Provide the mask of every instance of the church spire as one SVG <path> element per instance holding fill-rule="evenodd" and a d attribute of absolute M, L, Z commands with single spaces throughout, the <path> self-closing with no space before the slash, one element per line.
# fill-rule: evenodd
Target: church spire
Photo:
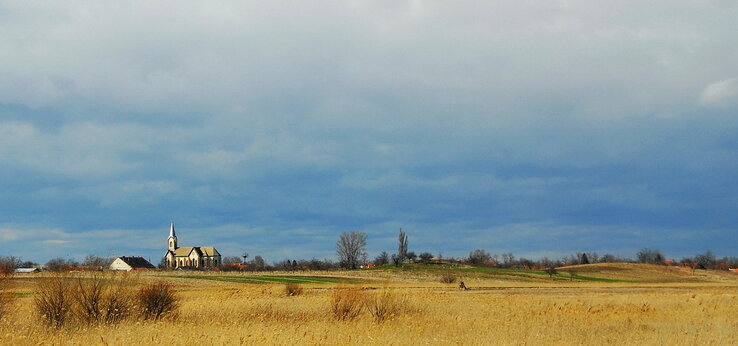
<path fill-rule="evenodd" d="M 167 248 L 169 251 L 173 251 L 177 249 L 177 239 L 173 222 L 172 222 L 170 226 L 170 230 L 168 239 L 167 240 Z"/>

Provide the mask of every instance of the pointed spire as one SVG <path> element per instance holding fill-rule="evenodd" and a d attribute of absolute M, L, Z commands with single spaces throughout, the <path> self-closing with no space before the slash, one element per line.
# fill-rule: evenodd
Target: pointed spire
<path fill-rule="evenodd" d="M 172 237 L 176 237 L 175 230 L 173 222 L 172 222 L 170 226 L 170 231 L 169 235 L 170 239 Z"/>

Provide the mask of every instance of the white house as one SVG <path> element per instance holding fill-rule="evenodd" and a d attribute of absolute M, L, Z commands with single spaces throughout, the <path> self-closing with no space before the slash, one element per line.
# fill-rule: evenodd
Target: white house
<path fill-rule="evenodd" d="M 150 262 L 145 259 L 141 257 L 130 257 L 122 256 L 116 258 L 110 265 L 111 270 L 125 271 L 140 270 L 150 270 L 155 268 Z"/>

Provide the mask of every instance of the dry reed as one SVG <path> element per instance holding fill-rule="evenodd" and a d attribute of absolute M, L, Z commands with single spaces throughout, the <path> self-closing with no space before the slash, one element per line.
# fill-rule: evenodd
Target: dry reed
<path fill-rule="evenodd" d="M 62 327 L 68 320 L 71 316 L 73 298 L 71 294 L 72 288 L 71 282 L 65 275 L 56 275 L 39 279 L 34 297 L 34 301 L 37 313 L 42 320 L 48 325 L 57 328 Z"/>
<path fill-rule="evenodd" d="M 354 288 L 338 288 L 332 291 L 330 305 L 331 311 L 336 319 L 341 321 L 354 319 L 361 313 L 364 307 L 366 298 L 361 290 Z"/>
<path fill-rule="evenodd" d="M 398 293 L 391 289 L 385 288 L 373 294 L 371 298 L 367 302 L 367 308 L 376 323 L 380 323 L 409 311 L 408 300 L 406 295 Z"/>
<path fill-rule="evenodd" d="M 141 315 L 143 319 L 150 319 L 157 320 L 167 316 L 175 319 L 177 310 L 179 306 L 178 298 L 172 285 L 162 281 L 148 284 L 141 288 L 137 293 L 137 300 L 139 305 Z"/>
<path fill-rule="evenodd" d="M 288 296 L 294 296 L 301 295 L 303 292 L 303 288 L 301 285 L 294 283 L 289 283 L 285 285 L 285 294 Z"/>

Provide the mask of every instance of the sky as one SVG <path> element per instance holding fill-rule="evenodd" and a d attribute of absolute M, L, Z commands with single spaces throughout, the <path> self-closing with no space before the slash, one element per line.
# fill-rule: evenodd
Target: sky
<path fill-rule="evenodd" d="M 640 248 L 660 249 L 669 259 L 711 251 L 719 256 L 736 256 L 738 234 L 738 12 L 735 1 L 514 1 L 126 1 L 0 1 L 0 243 L 4 254 L 44 263 L 52 257 L 143 256 L 156 263 L 164 254 L 170 221 L 176 224 L 179 246 L 214 246 L 225 256 L 260 255 L 269 261 L 335 257 L 335 243 L 342 231 L 366 231 L 368 255 L 396 251 L 399 228 L 407 231 L 410 251 L 461 257 L 477 248 L 535 258 L 556 258 L 585 250 L 633 257 Z"/>

